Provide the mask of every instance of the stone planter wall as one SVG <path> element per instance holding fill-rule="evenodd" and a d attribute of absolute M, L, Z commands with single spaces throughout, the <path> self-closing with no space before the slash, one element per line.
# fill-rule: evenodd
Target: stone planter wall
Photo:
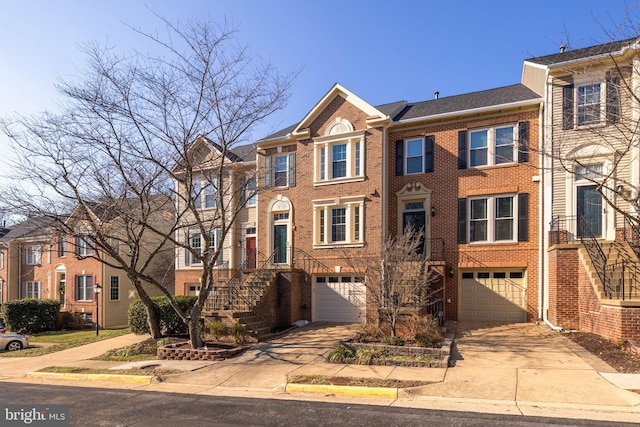
<path fill-rule="evenodd" d="M 234 356 L 246 350 L 246 346 L 226 348 L 216 347 L 192 349 L 187 341 L 183 343 L 171 344 L 157 348 L 157 359 L 174 360 L 209 360 L 213 361 L 218 360 L 224 360 Z"/>

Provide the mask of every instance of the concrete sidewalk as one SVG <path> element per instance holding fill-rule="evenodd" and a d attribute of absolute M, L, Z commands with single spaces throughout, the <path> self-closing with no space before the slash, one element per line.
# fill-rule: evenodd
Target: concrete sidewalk
<path fill-rule="evenodd" d="M 147 338 L 128 335 L 36 358 L 0 358 L 0 367 L 4 373 L 0 380 L 129 388 L 140 390 L 234 396 L 333 401 L 450 410 L 576 418 L 628 422 L 637 422 L 640 418 L 640 394 L 619 388 L 608 380 L 620 379 L 613 369 L 568 339 L 544 326 L 529 324 L 496 325 L 461 323 L 458 327 L 453 364 L 450 368 L 410 368 L 379 366 L 342 365 L 324 363 L 323 355 L 340 340 L 352 337 L 360 325 L 311 324 L 269 342 L 259 344 L 237 357 L 225 361 L 207 362 L 163 361 L 140 362 L 158 364 L 163 367 L 189 369 L 185 373 L 166 376 L 163 381 L 139 384 L 57 381 L 47 378 L 24 378 L 27 372 L 53 365 L 105 367 L 123 367 L 121 363 L 86 360 L 113 348 L 123 347 Z M 287 376 L 296 374 L 350 377 L 365 377 L 421 380 L 431 384 L 414 388 L 397 390 L 396 394 L 377 398 L 353 388 L 349 396 L 337 396 L 343 391 L 338 387 L 328 389 L 316 388 L 320 393 L 292 393 L 287 391 Z M 640 390 L 640 375 L 625 376 L 626 386 Z"/>

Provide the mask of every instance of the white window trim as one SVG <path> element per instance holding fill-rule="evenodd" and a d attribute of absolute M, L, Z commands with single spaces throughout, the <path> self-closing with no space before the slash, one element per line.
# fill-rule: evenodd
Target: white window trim
<path fill-rule="evenodd" d="M 413 175 L 422 174 L 426 172 L 424 171 L 425 165 L 425 137 L 415 137 L 411 138 L 407 138 L 404 142 L 403 153 L 404 153 L 403 164 L 404 175 Z M 408 154 L 408 146 L 410 141 L 420 141 L 421 156 L 420 171 L 416 172 L 408 172 L 409 168 L 407 162 L 409 157 Z"/>
<path fill-rule="evenodd" d="M 23 290 L 24 294 L 21 296 L 23 299 L 28 298 L 41 299 L 41 282 L 39 281 L 27 281 L 23 282 Z M 30 295 L 29 289 L 30 287 L 35 291 L 35 295 Z"/>
<path fill-rule="evenodd" d="M 42 249 L 40 245 L 29 245 L 25 247 L 25 265 L 41 265 L 42 261 Z"/>
<path fill-rule="evenodd" d="M 109 301 L 120 301 L 121 292 L 120 281 L 120 277 L 118 276 L 110 276 L 109 287 Z M 113 285 L 114 285 L 113 279 L 117 279 L 118 298 L 114 299 L 113 297 L 112 299 L 112 291 L 114 287 Z"/>
<path fill-rule="evenodd" d="M 518 163 L 518 137 L 519 129 L 517 123 L 505 123 L 499 125 L 487 127 L 470 129 L 468 130 L 467 143 L 468 148 L 467 153 L 467 163 L 469 168 L 472 169 L 510 165 Z M 513 157 L 511 162 L 496 163 L 496 141 L 495 134 L 497 129 L 510 128 L 509 127 L 513 128 L 513 146 L 512 153 Z M 471 143 L 472 133 L 487 131 L 487 163 L 482 165 L 472 165 L 471 156 L 473 150 Z"/>
<path fill-rule="evenodd" d="M 467 233 L 469 244 L 475 245 L 480 244 L 512 244 L 518 242 L 518 198 L 516 193 L 506 193 L 504 194 L 497 194 L 469 197 L 467 200 L 467 211 L 468 213 L 466 221 Z M 495 209 L 495 200 L 498 198 L 505 198 L 510 196 L 513 200 L 512 209 L 512 238 L 503 240 L 495 240 L 495 224 L 496 220 Z M 471 227 L 472 215 L 471 204 L 473 200 L 484 200 L 488 200 L 487 205 L 487 240 L 472 241 Z"/>
<path fill-rule="evenodd" d="M 365 195 L 357 196 L 343 197 L 328 199 L 313 200 L 313 222 L 314 226 L 313 241 L 313 249 L 327 248 L 350 247 L 363 247 L 365 243 L 364 229 Z M 334 242 L 331 241 L 331 211 L 336 208 L 346 208 L 346 241 Z M 355 208 L 359 207 L 359 225 L 358 230 L 359 239 L 355 241 L 356 230 L 354 229 L 355 223 Z M 324 212 L 324 235 L 325 241 L 320 240 L 321 233 L 320 228 L 320 211 Z"/>
<path fill-rule="evenodd" d="M 320 137 L 314 139 L 314 186 L 329 185 L 339 183 L 364 181 L 365 177 L 365 131 L 357 131 Z M 335 178 L 331 178 L 332 174 L 332 167 L 331 148 L 336 145 L 346 144 L 346 167 L 347 173 L 345 177 Z M 321 162 L 321 150 L 324 149 L 324 179 L 322 179 Z M 356 147 L 359 143 L 359 166 L 356 165 Z M 357 168 L 360 173 L 356 175 Z"/>
<path fill-rule="evenodd" d="M 606 112 L 607 104 L 606 106 L 607 96 L 606 98 L 607 89 L 606 76 L 601 74 L 574 80 L 573 95 L 573 123 L 574 129 L 585 129 L 602 126 L 606 125 Z M 588 86 L 597 84 L 600 85 L 600 119 L 597 121 L 581 124 L 578 123 L 578 92 L 580 87 Z"/>
<path fill-rule="evenodd" d="M 95 286 L 94 280 L 92 275 L 83 274 L 76 276 L 73 284 L 75 291 L 75 300 L 80 302 L 87 301 L 93 301 L 94 297 L 93 287 Z M 85 291 L 84 299 L 80 299 L 78 293 L 78 281 L 80 278 L 84 278 L 84 284 L 83 284 Z M 91 277 L 92 282 L 90 287 L 87 288 L 86 278 Z M 91 289 L 90 298 L 86 299 L 86 289 Z"/>

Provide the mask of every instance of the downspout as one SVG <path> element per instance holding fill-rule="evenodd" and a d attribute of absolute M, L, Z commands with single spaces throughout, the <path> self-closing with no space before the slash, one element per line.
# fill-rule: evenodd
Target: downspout
<path fill-rule="evenodd" d="M 541 303 L 542 320 L 554 331 L 562 331 L 563 328 L 552 324 L 548 318 L 549 302 L 549 298 L 548 279 L 549 275 L 548 256 L 548 232 L 549 220 L 552 214 L 553 198 L 553 158 L 549 159 L 546 155 L 546 149 L 545 142 L 553 143 L 553 127 L 552 114 L 553 108 L 552 85 L 549 79 L 549 71 L 547 70 L 546 82 L 544 100 L 551 104 L 551 108 L 545 109 L 543 117 L 545 118 L 544 123 L 540 121 L 539 126 L 543 132 L 539 132 L 542 137 L 540 154 L 542 163 L 542 190 L 543 200 L 541 212 L 543 212 L 539 228 L 542 230 L 542 239 L 540 239 L 541 262 L 542 266 L 540 278 L 539 297 L 542 296 L 542 300 L 539 299 L 539 308 Z M 549 191 L 545 191 L 547 184 L 547 177 L 550 183 Z M 545 128 L 550 130 L 548 136 L 544 130 Z M 546 204 L 544 199 L 548 197 L 548 201 Z M 548 210 L 548 215 L 543 214 Z"/>
<path fill-rule="evenodd" d="M 382 149 L 382 201 L 381 206 L 382 212 L 382 225 L 381 248 L 384 247 L 384 243 L 388 235 L 388 212 L 387 208 L 388 202 L 388 190 L 387 163 L 388 155 L 387 151 L 388 147 L 388 126 L 383 126 Z"/>
<path fill-rule="evenodd" d="M 544 252 L 545 244 L 544 209 L 545 205 L 544 194 L 545 178 L 543 150 L 544 146 L 544 108 L 544 101 L 542 101 L 539 108 L 538 127 L 539 142 L 538 143 L 538 163 L 541 168 L 541 172 L 539 187 L 539 195 L 540 205 L 538 217 L 539 230 L 538 243 L 538 250 L 539 252 L 538 261 L 538 319 L 543 318 L 543 302 L 542 304 L 545 272 Z"/>

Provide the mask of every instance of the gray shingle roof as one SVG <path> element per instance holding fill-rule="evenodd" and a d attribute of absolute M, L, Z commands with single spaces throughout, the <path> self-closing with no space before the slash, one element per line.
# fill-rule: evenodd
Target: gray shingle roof
<path fill-rule="evenodd" d="M 251 144 L 246 145 L 238 146 L 231 149 L 230 151 L 236 156 L 239 161 L 254 161 L 256 157 L 256 151 L 255 147 Z"/>
<path fill-rule="evenodd" d="M 9 231 L 0 239 L 0 242 L 7 242 L 16 238 L 35 238 L 45 236 L 49 236 L 51 232 L 49 228 L 53 225 L 53 219 L 41 217 L 36 217 L 34 218 L 30 218 L 22 222 L 9 227 Z"/>
<path fill-rule="evenodd" d="M 558 53 L 554 54 L 527 59 L 526 61 L 543 65 L 552 65 L 585 58 L 616 52 L 636 42 L 637 38 L 624 39 L 626 40 L 615 41 L 589 47 L 571 50 L 566 50 L 562 53 Z"/>
<path fill-rule="evenodd" d="M 516 84 L 514 85 L 486 90 L 414 103 L 409 103 L 393 120 L 397 121 L 449 113 L 506 104 L 522 101 L 535 100 L 541 97 L 523 84 Z"/>

